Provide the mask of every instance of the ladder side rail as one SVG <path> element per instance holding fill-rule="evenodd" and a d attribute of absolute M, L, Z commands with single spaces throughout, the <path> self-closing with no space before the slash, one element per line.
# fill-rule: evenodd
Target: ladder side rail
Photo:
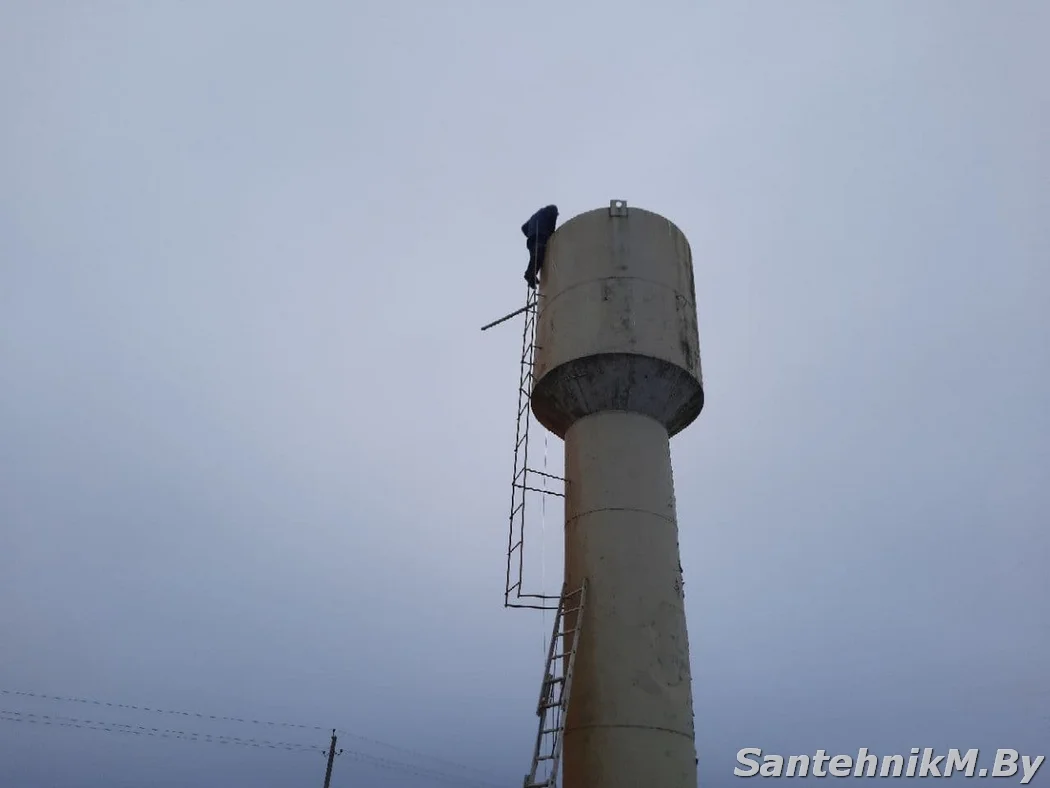
<path fill-rule="evenodd" d="M 528 296 L 524 310 L 526 314 L 526 324 L 522 334 L 521 365 L 519 372 L 518 415 L 516 425 L 515 446 L 509 524 L 505 593 L 505 606 L 510 602 L 511 590 L 516 588 L 516 595 L 520 596 L 523 577 L 524 527 L 525 489 L 520 490 L 521 501 L 518 500 L 519 493 L 518 480 L 523 474 L 526 463 L 520 454 L 523 438 L 521 430 L 525 429 L 527 444 L 528 418 L 523 422 L 523 402 L 526 412 L 529 407 L 525 376 L 524 363 L 529 343 L 528 318 L 535 302 Z M 517 577 L 516 581 L 512 582 L 513 553 L 516 547 L 519 553 Z M 517 519 L 520 524 L 516 534 L 516 514 L 521 514 Z"/>
<path fill-rule="evenodd" d="M 587 585 L 585 579 L 576 593 L 575 591 L 571 596 L 579 595 L 578 605 L 576 605 L 574 626 L 572 632 L 572 646 L 567 649 L 568 653 L 567 663 L 564 668 L 564 683 L 562 689 L 562 703 L 559 710 L 561 716 L 558 735 L 555 743 L 552 766 L 552 774 L 556 779 L 563 749 L 565 729 L 568 719 L 569 704 L 571 699 L 572 680 L 582 625 Z"/>
<path fill-rule="evenodd" d="M 536 782 L 541 761 L 553 762 L 551 758 L 543 758 L 544 740 L 548 735 L 546 722 L 551 710 L 561 706 L 561 697 L 557 705 L 551 705 L 551 694 L 554 688 L 555 668 L 563 616 L 562 604 L 559 603 L 554 619 L 548 654 L 544 666 L 537 708 L 538 724 L 531 769 L 526 779 L 526 788 L 539 788 L 551 785 L 555 773 L 554 769 L 542 782 Z M 559 691 L 564 692 L 564 682 L 561 683 Z"/>
<path fill-rule="evenodd" d="M 537 298 L 534 291 L 530 291 L 528 302 L 530 306 L 526 313 L 526 319 L 523 335 L 523 346 L 527 347 L 527 364 L 523 361 L 521 372 L 522 388 L 525 392 L 526 404 L 526 411 L 523 416 L 525 423 L 524 432 L 525 436 L 522 457 L 522 488 L 521 493 L 523 503 L 528 493 L 530 428 L 532 419 L 531 400 L 533 368 L 535 351 L 534 347 L 537 317 Z M 524 549 L 526 522 L 526 507 L 523 506 L 520 515 L 520 528 L 522 547 L 518 556 L 518 597 L 520 598 L 524 584 Z"/>
<path fill-rule="evenodd" d="M 537 713 L 541 713 L 544 702 L 546 686 L 548 678 L 554 675 L 552 669 L 555 655 L 557 652 L 557 644 L 560 635 L 559 631 L 563 621 L 564 615 L 563 605 L 559 603 L 554 618 L 550 643 L 544 671 L 544 683 L 541 687 L 540 693 L 540 697 L 537 708 Z"/>
<path fill-rule="evenodd" d="M 572 592 L 563 591 L 556 615 L 537 708 L 539 723 L 531 770 L 525 780 L 525 788 L 552 788 L 557 784 L 571 697 L 572 683 L 586 601 L 587 584 L 585 580 L 578 589 Z M 549 755 L 544 745 L 547 736 L 551 737 Z M 539 776 L 541 762 L 546 766 L 544 777 Z M 568 626 L 569 612 L 574 613 L 572 627 Z"/>
<path fill-rule="evenodd" d="M 524 310 L 526 317 L 522 335 L 522 350 L 520 359 L 518 403 L 513 472 L 511 510 L 509 528 L 505 590 L 505 606 L 512 606 L 510 601 L 512 589 L 516 599 L 521 599 L 524 583 L 525 515 L 525 501 L 529 490 L 528 479 L 529 474 L 528 455 L 531 414 L 531 397 L 532 365 L 534 361 L 534 344 L 536 324 L 537 301 L 534 291 L 530 290 Z M 518 553 L 515 567 L 514 550 Z"/>

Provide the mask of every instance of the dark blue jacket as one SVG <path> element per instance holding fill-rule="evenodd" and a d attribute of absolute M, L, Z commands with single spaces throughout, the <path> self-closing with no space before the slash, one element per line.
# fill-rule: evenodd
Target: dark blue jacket
<path fill-rule="evenodd" d="M 527 222 L 523 224 L 521 230 L 528 239 L 535 239 L 543 243 L 554 233 L 558 216 L 558 208 L 554 205 L 548 205 L 535 213 Z"/>

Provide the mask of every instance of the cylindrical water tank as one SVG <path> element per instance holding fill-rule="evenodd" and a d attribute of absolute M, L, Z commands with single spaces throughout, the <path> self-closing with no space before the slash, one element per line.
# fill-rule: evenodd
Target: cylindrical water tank
<path fill-rule="evenodd" d="M 672 436 L 687 426 L 700 414 L 704 399 L 700 362 L 695 293 L 690 245 L 676 225 L 660 215 L 614 201 L 610 208 L 590 211 L 570 219 L 557 230 L 548 246 L 541 279 L 532 398 L 532 409 L 538 421 L 561 438 L 578 418 L 607 410 L 624 410 L 650 416 L 664 425 Z"/>

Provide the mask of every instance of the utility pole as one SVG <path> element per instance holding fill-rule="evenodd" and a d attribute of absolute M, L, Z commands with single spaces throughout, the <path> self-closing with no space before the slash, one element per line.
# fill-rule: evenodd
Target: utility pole
<path fill-rule="evenodd" d="M 327 755 L 327 765 L 324 783 L 324 788 L 330 788 L 331 776 L 335 757 L 337 753 L 336 748 L 337 737 L 335 729 L 332 730 L 330 746 Z M 338 753 L 342 753 L 341 749 Z"/>

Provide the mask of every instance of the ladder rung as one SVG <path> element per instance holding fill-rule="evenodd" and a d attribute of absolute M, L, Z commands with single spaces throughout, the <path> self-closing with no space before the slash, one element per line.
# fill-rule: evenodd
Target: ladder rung
<path fill-rule="evenodd" d="M 559 476 L 542 471 L 529 468 L 530 472 L 554 480 L 558 481 L 565 482 L 564 477 Z"/>
<path fill-rule="evenodd" d="M 556 491 L 533 487 L 523 484 L 515 484 L 514 486 L 519 489 L 560 497 L 564 497 L 564 494 Z"/>

